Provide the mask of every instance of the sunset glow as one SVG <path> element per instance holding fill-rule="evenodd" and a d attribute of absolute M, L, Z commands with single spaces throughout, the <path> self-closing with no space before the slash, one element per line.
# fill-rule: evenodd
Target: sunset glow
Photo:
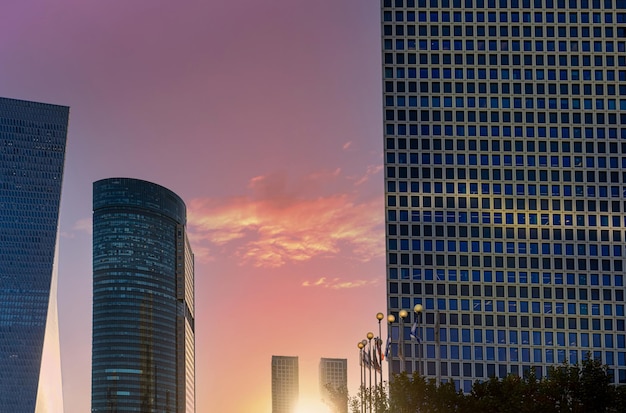
<path fill-rule="evenodd" d="M 318 365 L 321 357 L 348 358 L 348 385 L 352 395 L 360 383 L 356 343 L 378 324 L 374 314 L 385 309 L 385 262 L 380 61 L 379 2 L 358 0 L 194 1 L 182 3 L 147 0 L 92 2 L 65 0 L 49 2 L 7 1 L 0 19 L 0 49 L 4 57 L 0 87 L 4 96 L 71 106 L 60 218 L 58 301 L 65 413 L 90 412 L 91 372 L 92 253 L 91 248 L 92 182 L 108 177 L 131 177 L 157 183 L 179 194 L 187 205 L 189 237 L 196 257 L 196 412 L 271 413 L 271 355 L 299 356 L 301 397 L 318 387 Z M 324 413 L 315 400 L 302 405 L 303 412 Z"/>
<path fill-rule="evenodd" d="M 332 413 L 331 409 L 327 405 L 320 401 L 310 400 L 301 400 L 299 403 L 295 413 Z"/>

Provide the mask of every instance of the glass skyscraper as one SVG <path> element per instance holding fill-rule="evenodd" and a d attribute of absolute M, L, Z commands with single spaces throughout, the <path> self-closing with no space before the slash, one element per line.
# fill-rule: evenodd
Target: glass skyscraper
<path fill-rule="evenodd" d="M 57 286 L 58 220 L 69 112 L 69 107 L 4 98 L 0 98 L 0 410 L 17 413 L 50 412 L 63 410 L 56 296 Z"/>
<path fill-rule="evenodd" d="M 93 320 L 92 363 L 92 412 L 140 412 L 195 413 L 194 259 L 186 233 L 186 205 L 176 194 L 156 184 L 136 179 L 113 178 L 96 181 L 93 186 Z"/>
<path fill-rule="evenodd" d="M 622 0 L 382 0 L 382 36 L 388 311 L 397 317 L 392 327 L 394 346 L 392 372 L 419 371 L 428 377 L 454 381 L 458 388 L 468 392 L 473 381 L 513 374 L 522 375 L 534 367 L 541 376 L 549 365 L 580 362 L 588 354 L 608 365 L 615 383 L 626 383 L 626 341 L 624 289 L 626 218 L 626 1 Z M 417 318 L 417 340 L 410 338 L 410 330 Z M 419 320 L 413 309 L 416 304 L 424 305 Z M 403 351 L 397 352 L 401 335 L 404 339 Z M 408 316 L 400 320 L 401 309 L 408 310 Z M 400 321 L 404 321 L 404 334 L 399 334 Z"/>

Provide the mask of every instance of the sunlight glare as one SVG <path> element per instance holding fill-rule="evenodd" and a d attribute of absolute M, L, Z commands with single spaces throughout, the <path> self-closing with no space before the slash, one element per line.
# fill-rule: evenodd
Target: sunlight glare
<path fill-rule="evenodd" d="M 309 399 L 304 400 L 300 400 L 300 401 L 296 410 L 296 413 L 333 413 L 327 405 L 320 401 Z"/>

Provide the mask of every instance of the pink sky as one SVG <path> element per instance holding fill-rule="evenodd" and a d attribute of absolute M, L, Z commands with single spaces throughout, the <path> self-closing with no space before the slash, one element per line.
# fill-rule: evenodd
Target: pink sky
<path fill-rule="evenodd" d="M 375 0 L 192 0 L 181 2 L 152 0 L 58 1 L 4 0 L 0 17 L 0 94 L 4 96 L 71 106 L 61 217 L 59 308 L 66 413 L 82 413 L 90 410 L 91 314 L 91 182 L 105 177 L 124 176 L 154 181 L 178 193 L 187 203 L 192 246 L 196 254 L 197 412 L 270 413 L 271 355 L 297 355 L 300 359 L 301 395 L 306 398 L 317 398 L 317 370 L 320 357 L 349 358 L 349 386 L 353 393 L 360 382 L 356 344 L 370 330 L 377 331 L 375 312 L 385 311 L 384 226 L 379 32 L 379 2 Z"/>

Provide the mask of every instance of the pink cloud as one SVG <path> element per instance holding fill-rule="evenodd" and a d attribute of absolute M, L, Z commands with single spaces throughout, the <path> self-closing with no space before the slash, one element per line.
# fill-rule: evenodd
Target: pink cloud
<path fill-rule="evenodd" d="M 343 193 L 323 195 L 316 193 L 331 181 L 341 179 L 339 170 L 311 174 L 290 185 L 287 176 L 282 174 L 255 177 L 249 182 L 250 195 L 224 199 L 198 198 L 190 201 L 188 225 L 198 259 L 206 260 L 220 252 L 230 254 L 238 258 L 242 264 L 248 264 L 258 267 L 279 267 L 291 262 L 303 262 L 319 257 L 333 257 L 339 254 L 348 255 L 357 260 L 366 262 L 381 255 L 383 238 L 382 201 L 378 198 L 359 201 L 356 193 Z"/>
<path fill-rule="evenodd" d="M 368 285 L 377 284 L 379 280 L 360 280 L 342 281 L 339 277 L 330 279 L 326 277 L 322 277 L 317 280 L 313 281 L 304 281 L 302 284 L 303 287 L 314 287 L 336 289 L 345 289 L 362 287 Z"/>
<path fill-rule="evenodd" d="M 361 185 L 368 181 L 373 176 L 378 174 L 383 170 L 383 166 L 381 165 L 370 165 L 367 169 L 366 173 L 362 176 L 355 180 L 355 181 L 354 185 L 357 186 Z"/>
<path fill-rule="evenodd" d="M 92 221 L 91 217 L 87 218 L 80 219 L 74 222 L 72 226 L 71 231 L 62 231 L 61 236 L 65 238 L 72 239 L 76 237 L 77 233 L 81 233 L 91 235 L 92 233 Z"/>

